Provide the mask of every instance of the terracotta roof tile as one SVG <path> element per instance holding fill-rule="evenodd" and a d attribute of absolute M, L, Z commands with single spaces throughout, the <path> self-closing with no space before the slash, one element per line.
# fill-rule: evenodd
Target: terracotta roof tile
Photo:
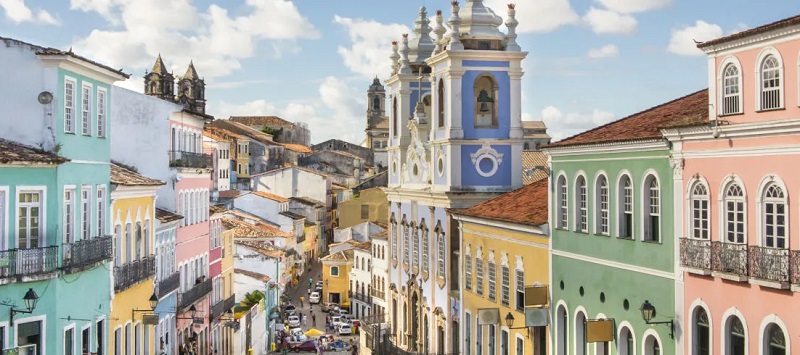
<path fill-rule="evenodd" d="M 268 282 L 272 279 L 268 276 L 260 273 L 239 269 L 234 269 L 234 273 L 236 274 L 240 274 L 246 276 L 259 280 L 263 282 Z"/>
<path fill-rule="evenodd" d="M 279 117 L 275 116 L 231 116 L 229 120 L 243 124 L 249 126 L 272 126 L 289 127 L 293 127 L 295 124 Z"/>
<path fill-rule="evenodd" d="M 223 217 L 222 220 L 223 227 L 227 230 L 233 230 L 234 236 L 236 238 L 286 238 L 290 237 L 290 234 L 280 230 L 279 228 L 263 223 L 252 224 L 238 219 Z"/>
<path fill-rule="evenodd" d="M 264 198 L 266 198 L 281 203 L 290 201 L 289 200 L 289 199 L 278 195 L 266 192 L 260 191 L 255 191 L 250 193 Z"/>
<path fill-rule="evenodd" d="M 279 144 L 285 147 L 285 148 L 298 153 L 307 154 L 311 154 L 312 152 L 311 148 L 301 144 L 283 143 L 277 143 Z"/>
<path fill-rule="evenodd" d="M 352 249 L 350 250 L 342 251 L 332 254 L 331 254 L 320 259 L 322 261 L 337 261 L 342 262 L 352 261 L 353 259 L 354 253 Z"/>
<path fill-rule="evenodd" d="M 525 129 L 547 129 L 546 124 L 542 121 L 522 121 L 522 128 Z"/>
<path fill-rule="evenodd" d="M 523 180 L 523 185 L 528 185 L 539 180 L 549 178 L 548 158 L 546 153 L 539 151 L 523 151 L 522 156 Z M 536 167 L 545 167 L 542 169 L 536 169 Z"/>
<path fill-rule="evenodd" d="M 244 136 L 266 145 L 278 145 L 271 136 L 267 134 L 240 123 L 228 120 L 215 120 L 207 126 L 220 129 Z"/>
<path fill-rule="evenodd" d="M 320 201 L 307 197 L 293 197 L 289 199 L 306 205 L 315 206 L 321 206 L 323 207 L 327 205 L 324 202 Z"/>
<path fill-rule="evenodd" d="M 615 121 L 578 134 L 560 141 L 543 146 L 542 149 L 570 146 L 630 141 L 663 138 L 659 129 L 675 126 L 682 126 L 706 123 L 708 116 L 708 90 L 704 89 L 688 95 Z"/>
<path fill-rule="evenodd" d="M 53 48 L 43 48 L 36 53 L 42 56 L 68 56 L 102 68 L 112 72 L 118 75 L 127 79 L 130 78 L 130 74 L 125 73 L 120 69 L 115 69 L 103 64 L 87 58 L 76 54 L 70 51 L 65 51 Z"/>
<path fill-rule="evenodd" d="M 35 164 L 58 165 L 69 161 L 69 159 L 59 156 L 56 154 L 34 147 L 0 138 L 0 164 Z"/>
<path fill-rule="evenodd" d="M 155 217 L 162 223 L 168 223 L 170 222 L 177 221 L 184 218 L 184 217 L 180 215 L 163 209 L 157 208 L 156 207 Z"/>
<path fill-rule="evenodd" d="M 162 181 L 146 177 L 134 171 L 128 169 L 112 162 L 110 172 L 110 182 L 113 184 L 125 186 L 159 186 L 167 184 Z"/>
<path fill-rule="evenodd" d="M 285 251 L 268 242 L 260 241 L 246 241 L 236 240 L 234 244 L 245 246 L 252 249 L 262 255 L 269 257 L 276 258 L 282 256 L 285 252 Z"/>
<path fill-rule="evenodd" d="M 726 36 L 704 42 L 698 44 L 697 47 L 702 49 L 706 47 L 731 41 L 774 30 L 796 25 L 800 24 L 800 15 L 791 17 L 743 31 Z"/>
<path fill-rule="evenodd" d="M 536 182 L 466 209 L 452 210 L 454 214 L 476 217 L 513 223 L 539 226 L 548 223 L 548 180 L 544 179 Z"/>

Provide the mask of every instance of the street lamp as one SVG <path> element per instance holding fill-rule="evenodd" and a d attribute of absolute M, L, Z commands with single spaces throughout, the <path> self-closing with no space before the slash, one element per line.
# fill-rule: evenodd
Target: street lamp
<path fill-rule="evenodd" d="M 10 324 L 14 325 L 14 316 L 19 313 L 29 314 L 32 313 L 38 303 L 39 297 L 33 289 L 29 287 L 29 290 L 24 294 L 23 300 L 25 305 L 25 309 L 15 308 L 17 307 L 13 304 L 2 303 L 2 305 L 10 306 Z"/>
<path fill-rule="evenodd" d="M 150 297 L 148 301 L 149 303 L 150 309 L 146 309 L 142 310 L 138 309 L 132 309 L 132 313 L 131 320 L 135 319 L 135 313 L 140 312 L 150 312 L 154 311 L 157 306 L 159 300 L 155 293 L 153 293 Z"/>
<path fill-rule="evenodd" d="M 669 326 L 670 330 L 670 338 L 674 339 L 674 320 L 652 322 L 652 319 L 656 317 L 657 312 L 655 307 L 646 299 L 640 308 L 642 317 L 646 324 L 651 325 L 664 324 Z"/>
<path fill-rule="evenodd" d="M 533 327 L 526 326 L 518 327 L 513 327 L 513 326 L 515 319 L 513 315 L 509 312 L 508 312 L 505 318 L 505 320 L 509 330 L 523 329 L 527 329 L 528 331 L 529 332 L 525 335 L 530 338 L 530 333 Z"/>

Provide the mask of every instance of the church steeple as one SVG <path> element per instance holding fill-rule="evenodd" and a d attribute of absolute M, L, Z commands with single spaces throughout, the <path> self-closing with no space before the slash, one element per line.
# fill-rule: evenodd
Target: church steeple
<path fill-rule="evenodd" d="M 146 95 L 157 97 L 164 100 L 170 101 L 174 101 L 174 76 L 168 72 L 166 67 L 160 54 L 159 54 L 153 66 L 152 71 L 144 75 L 145 85 L 144 91 Z"/>
<path fill-rule="evenodd" d="M 201 114 L 205 114 L 205 94 L 204 96 L 205 87 L 204 80 L 200 78 L 192 61 L 191 61 L 184 75 L 178 83 L 179 92 L 177 94 L 176 101 L 181 104 L 183 104 L 185 109 Z"/>
<path fill-rule="evenodd" d="M 192 61 L 190 59 L 190 63 L 185 74 L 183 78 L 186 79 L 195 80 L 199 78 L 199 77 L 195 68 Z"/>

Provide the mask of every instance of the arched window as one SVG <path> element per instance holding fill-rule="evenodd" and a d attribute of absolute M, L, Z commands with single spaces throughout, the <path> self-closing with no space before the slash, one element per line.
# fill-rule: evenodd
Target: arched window
<path fill-rule="evenodd" d="M 619 181 L 618 192 L 618 228 L 619 238 L 633 239 L 633 188 L 631 178 L 627 175 L 623 175 Z"/>
<path fill-rule="evenodd" d="M 635 338 L 633 334 L 631 329 L 627 327 L 623 327 L 620 332 L 619 340 L 617 341 L 618 351 L 618 355 L 631 355 L 635 354 Z"/>
<path fill-rule="evenodd" d="M 399 125 L 398 120 L 399 122 L 397 97 L 393 97 L 392 108 L 392 118 L 391 116 L 392 124 L 392 135 L 397 138 L 399 130 Z"/>
<path fill-rule="evenodd" d="M 391 243 L 390 252 L 392 260 L 396 263 L 398 259 L 398 240 L 400 235 L 397 222 L 395 218 L 394 214 L 392 214 L 391 219 Z"/>
<path fill-rule="evenodd" d="M 465 272 L 464 277 L 464 289 L 467 290 L 471 290 L 472 288 L 472 261 L 471 257 L 468 252 L 467 253 L 464 259 L 464 268 Z"/>
<path fill-rule="evenodd" d="M 577 213 L 575 220 L 575 231 L 588 232 L 588 217 L 587 194 L 586 180 L 582 175 L 577 178 L 575 189 L 575 210 Z"/>
<path fill-rule="evenodd" d="M 418 274 L 420 251 L 420 244 L 419 229 L 416 224 L 412 222 L 411 227 L 411 232 L 413 236 L 411 241 L 412 245 L 412 258 L 411 265 L 413 269 L 418 270 L 414 272 Z"/>
<path fill-rule="evenodd" d="M 600 175 L 596 181 L 595 192 L 595 215 L 595 233 L 606 235 L 609 235 L 609 197 L 608 182 L 605 175 Z"/>
<path fill-rule="evenodd" d="M 427 273 L 429 272 L 430 257 L 429 252 L 429 231 L 423 220 L 420 227 L 421 239 L 420 244 L 421 242 L 421 270 Z"/>
<path fill-rule="evenodd" d="M 568 313 L 565 307 L 562 305 L 558 307 L 555 322 L 556 320 L 556 336 L 555 334 L 556 342 L 556 355 L 568 355 L 568 341 L 569 337 L 568 326 Z"/>
<path fill-rule="evenodd" d="M 644 347 L 644 355 L 662 355 L 660 343 L 657 338 L 653 335 L 649 335 L 645 340 Z"/>
<path fill-rule="evenodd" d="M 645 209 L 644 239 L 645 241 L 658 242 L 660 241 L 660 190 L 658 182 L 655 176 L 651 175 L 645 178 L 645 189 L 643 205 Z"/>
<path fill-rule="evenodd" d="M 723 89 L 722 114 L 732 114 L 741 112 L 741 105 L 740 74 L 739 68 L 735 64 L 731 63 L 726 66 L 723 72 Z"/>
<path fill-rule="evenodd" d="M 498 109 L 497 105 L 498 91 L 498 86 L 494 77 L 488 74 L 482 74 L 475 79 L 474 88 L 474 108 L 475 112 L 474 127 L 489 128 L 497 127 L 498 123 Z"/>
<path fill-rule="evenodd" d="M 733 243 L 742 244 L 746 242 L 745 237 L 745 202 L 744 193 L 741 187 L 736 183 L 730 183 L 725 191 L 723 208 L 725 209 L 724 215 L 725 221 L 724 226 L 727 243 Z"/>
<path fill-rule="evenodd" d="M 691 218 L 691 238 L 707 240 L 709 239 L 709 196 L 707 187 L 703 183 L 698 181 L 694 185 L 691 191 L 690 200 L 691 204 L 690 208 Z"/>
<path fill-rule="evenodd" d="M 588 344 L 584 341 L 586 333 L 586 315 L 582 312 L 578 312 L 574 323 L 575 331 L 576 347 L 574 353 L 576 355 L 583 355 L 587 353 L 586 344 Z"/>
<path fill-rule="evenodd" d="M 437 102 L 438 108 L 437 106 L 438 114 L 438 127 L 442 129 L 445 125 L 445 94 L 444 83 L 441 78 L 438 83 Z"/>
<path fill-rule="evenodd" d="M 773 323 L 768 326 L 765 330 L 764 339 L 764 355 L 786 355 L 786 344 L 785 335 L 782 329 L 778 325 Z"/>
<path fill-rule="evenodd" d="M 483 295 L 484 284 L 483 281 L 484 277 L 483 272 L 483 261 L 481 257 L 480 252 L 475 258 L 475 293 L 481 296 Z"/>
<path fill-rule="evenodd" d="M 774 109 L 782 107 L 781 98 L 782 97 L 781 90 L 781 68 L 778 59 L 773 55 L 769 55 L 764 58 L 760 65 L 760 75 L 761 85 L 760 100 L 761 104 L 760 109 L 763 110 Z"/>
<path fill-rule="evenodd" d="M 410 231 L 411 231 L 410 225 L 406 224 L 405 216 L 402 225 L 403 225 L 404 251 L 404 256 L 403 261 L 405 265 L 410 266 L 411 258 L 411 235 Z"/>
<path fill-rule="evenodd" d="M 771 183 L 764 189 L 763 215 L 762 219 L 763 223 L 763 246 L 771 248 L 785 248 L 788 246 L 786 241 L 787 229 L 787 205 L 785 195 L 783 189 L 775 183 Z"/>
<path fill-rule="evenodd" d="M 692 339 L 693 343 L 693 354 L 698 355 L 710 355 L 710 325 L 707 312 L 701 307 L 695 308 L 693 320 L 694 326 Z"/>
<path fill-rule="evenodd" d="M 565 176 L 559 176 L 557 183 L 558 208 L 557 221 L 557 226 L 562 229 L 566 229 L 568 225 L 568 214 L 567 185 Z"/>
<path fill-rule="evenodd" d="M 381 109 L 380 96 L 377 95 L 373 97 L 373 111 L 378 112 L 380 112 Z"/>
<path fill-rule="evenodd" d="M 726 354 L 735 355 L 744 355 L 746 350 L 745 334 L 745 330 L 740 318 L 736 316 L 731 316 L 728 320 L 726 328 L 726 339 L 723 340 L 726 342 Z"/>

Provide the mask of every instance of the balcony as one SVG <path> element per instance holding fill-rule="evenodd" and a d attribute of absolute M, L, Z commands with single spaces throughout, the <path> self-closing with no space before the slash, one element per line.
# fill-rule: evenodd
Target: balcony
<path fill-rule="evenodd" d="M 59 246 L 52 246 L 48 247 L 23 249 L 16 249 L 0 251 L 0 278 L 19 278 L 31 276 L 49 274 L 57 271 L 59 260 Z"/>
<path fill-rule="evenodd" d="M 145 280 L 153 276 L 155 272 L 155 260 L 153 256 L 144 258 L 114 268 L 114 288 L 117 293 L 121 292 L 140 282 Z"/>
<path fill-rule="evenodd" d="M 202 168 L 209 169 L 213 168 L 213 164 L 212 155 L 207 154 L 179 151 L 169 151 L 169 167 L 192 168 Z"/>
<path fill-rule="evenodd" d="M 370 293 L 372 297 L 379 298 L 377 299 L 385 300 L 385 292 L 380 290 L 373 289 Z"/>
<path fill-rule="evenodd" d="M 703 275 L 710 275 L 711 271 L 711 244 L 709 240 L 689 238 L 680 238 L 680 258 L 681 266 L 685 267 L 688 272 Z"/>
<path fill-rule="evenodd" d="M 212 291 L 212 283 L 211 279 L 205 278 L 206 280 L 198 282 L 190 289 L 187 292 L 178 294 L 178 309 L 184 309 L 188 307 L 196 302 L 208 294 Z"/>
<path fill-rule="evenodd" d="M 713 275 L 727 280 L 741 282 L 747 280 L 748 274 L 748 246 L 745 244 L 738 244 L 715 241 L 711 243 L 712 262 L 711 264 Z"/>
<path fill-rule="evenodd" d="M 361 301 L 359 302 L 367 303 L 371 303 L 371 298 L 369 295 L 361 293 L 354 293 L 353 295 L 352 293 L 351 299 Z"/>
<path fill-rule="evenodd" d="M 178 288 L 180 284 L 180 272 L 176 272 L 159 281 L 157 285 L 157 297 L 160 299 L 164 297 Z"/>
<path fill-rule="evenodd" d="M 211 316 L 210 321 L 218 318 L 225 312 L 233 309 L 236 304 L 235 299 L 235 295 L 232 295 L 226 299 L 221 300 L 214 304 L 211 308 Z"/>
<path fill-rule="evenodd" d="M 69 243 L 63 245 L 63 263 L 62 268 L 67 273 L 71 273 L 80 271 L 87 267 L 103 261 L 110 260 L 112 256 L 112 239 L 109 235 L 105 237 L 101 237 Z"/>
<path fill-rule="evenodd" d="M 762 286 L 783 289 L 788 289 L 790 280 L 790 251 L 787 249 L 783 249 L 753 246 L 749 246 L 748 250 L 749 270 L 749 277 L 756 279 L 751 282 Z"/>

